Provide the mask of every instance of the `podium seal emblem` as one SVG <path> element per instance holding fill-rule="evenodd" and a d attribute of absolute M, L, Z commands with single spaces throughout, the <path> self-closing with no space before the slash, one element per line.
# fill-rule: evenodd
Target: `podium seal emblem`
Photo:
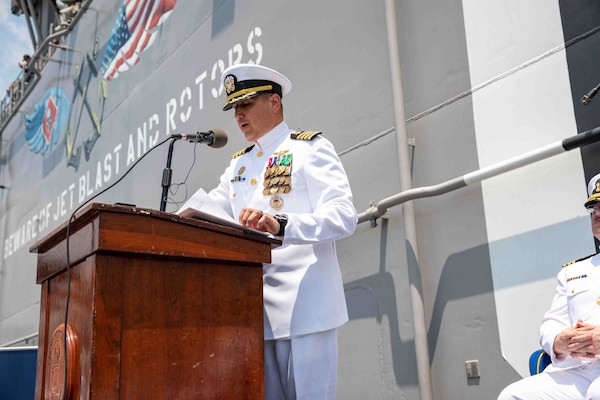
<path fill-rule="evenodd" d="M 65 393 L 65 400 L 72 398 L 72 390 L 74 378 L 78 373 L 76 366 L 78 366 L 76 337 L 73 330 L 70 325 L 61 324 L 54 331 L 48 343 L 46 359 L 46 381 L 45 400 L 62 400 Z M 67 379 L 65 379 L 65 371 L 66 369 Z M 66 344 L 66 354 L 65 351 L 65 342 Z"/>

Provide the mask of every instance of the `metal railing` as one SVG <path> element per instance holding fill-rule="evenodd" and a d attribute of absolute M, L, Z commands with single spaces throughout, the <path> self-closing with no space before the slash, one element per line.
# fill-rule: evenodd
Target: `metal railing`
<path fill-rule="evenodd" d="M 370 221 L 372 228 L 377 226 L 376 220 L 386 214 L 389 208 L 416 199 L 441 195 L 482 181 L 501 174 L 574 149 L 596 142 L 600 141 L 600 127 L 595 128 L 552 143 L 548 145 L 514 157 L 480 169 L 436 185 L 415 188 L 403 191 L 374 203 L 366 210 L 359 214 L 358 223 Z"/>
<path fill-rule="evenodd" d="M 67 23 L 62 22 L 57 26 L 58 30 L 54 33 L 50 34 L 39 44 L 26 67 L 20 72 L 18 76 L 8 88 L 6 95 L 0 103 L 0 140 L 6 126 L 10 121 L 18 112 L 24 101 L 39 81 L 41 76 L 40 72 L 50 60 L 57 48 L 59 48 L 63 38 L 70 32 L 87 10 L 93 0 L 84 0 L 79 11 Z"/>

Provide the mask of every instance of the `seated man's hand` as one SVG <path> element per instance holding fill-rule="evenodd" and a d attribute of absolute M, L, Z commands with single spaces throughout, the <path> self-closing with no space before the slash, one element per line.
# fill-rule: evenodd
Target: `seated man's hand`
<path fill-rule="evenodd" d="M 600 327 L 585 323 L 579 319 L 575 327 L 566 329 L 556 336 L 553 347 L 553 350 L 558 359 L 563 359 L 567 355 L 574 357 L 594 358 L 596 354 L 600 354 Z"/>

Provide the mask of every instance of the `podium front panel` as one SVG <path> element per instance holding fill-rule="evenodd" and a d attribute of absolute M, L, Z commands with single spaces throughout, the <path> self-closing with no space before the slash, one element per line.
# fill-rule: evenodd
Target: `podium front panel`
<path fill-rule="evenodd" d="M 191 226 L 181 226 L 167 219 L 144 215 L 105 213 L 89 210 L 86 221 L 74 233 L 74 242 L 81 245 L 77 262 L 69 267 L 61 259 L 65 243 L 60 231 L 40 245 L 38 276 L 41 284 L 40 341 L 36 371 L 36 400 L 59 398 L 66 387 L 68 399 L 236 399 L 264 399 L 262 263 L 257 261 L 256 254 L 265 262 L 272 244 L 262 239 L 247 246 L 248 237 L 230 238 L 228 233 Z M 161 255 L 161 241 L 152 242 L 153 226 L 166 228 L 156 238 L 180 228 L 193 231 L 199 244 L 204 236 L 212 253 L 226 257 L 203 257 L 202 247 L 181 242 L 181 234 L 167 234 L 172 237 L 166 245 L 174 251 Z M 64 323 L 68 304 L 68 319 Z M 250 256 L 243 254 L 246 247 Z M 118 235 L 127 241 L 119 241 Z"/>

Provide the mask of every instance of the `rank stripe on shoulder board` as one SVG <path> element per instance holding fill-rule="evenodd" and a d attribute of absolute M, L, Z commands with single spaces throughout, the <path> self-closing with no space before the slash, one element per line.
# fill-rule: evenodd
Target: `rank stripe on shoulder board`
<path fill-rule="evenodd" d="M 320 131 L 297 131 L 299 132 L 295 132 L 290 135 L 291 138 L 297 140 L 305 140 L 309 141 L 311 140 L 318 135 L 322 134 L 322 132 Z"/>
<path fill-rule="evenodd" d="M 231 158 L 234 159 L 242 155 L 243 155 L 252 150 L 255 145 L 252 145 L 244 149 L 237 152 L 238 153 L 233 154 Z"/>
<path fill-rule="evenodd" d="M 589 255 L 585 257 L 580 258 L 569 262 L 562 265 L 563 268 L 571 265 L 580 261 L 582 261 L 589 258 L 594 256 L 595 255 L 599 253 L 595 253 L 590 255 Z"/>

